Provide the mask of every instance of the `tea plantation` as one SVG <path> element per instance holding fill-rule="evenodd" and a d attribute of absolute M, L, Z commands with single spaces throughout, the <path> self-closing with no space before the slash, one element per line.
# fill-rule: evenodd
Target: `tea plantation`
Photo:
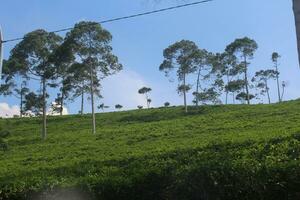
<path fill-rule="evenodd" d="M 40 141 L 40 119 L 0 119 L 0 128 L 9 129 L 11 133 L 7 140 L 8 147 L 7 151 L 0 151 L 0 200 L 18 200 L 29 199 L 37 200 L 44 199 L 49 200 L 66 199 L 137 200 L 141 199 L 152 200 L 202 200 L 267 199 L 300 199 L 300 101 L 291 101 L 286 103 L 270 105 L 251 105 L 205 106 L 198 109 L 191 106 L 189 114 L 185 114 L 182 107 L 166 108 L 99 114 L 97 116 L 97 134 L 92 136 L 90 128 L 91 122 L 89 115 L 80 116 L 50 117 L 48 127 L 48 137 L 46 141 Z"/>

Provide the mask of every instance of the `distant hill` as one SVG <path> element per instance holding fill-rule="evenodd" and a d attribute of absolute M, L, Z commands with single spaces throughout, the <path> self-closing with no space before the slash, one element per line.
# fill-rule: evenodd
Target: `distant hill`
<path fill-rule="evenodd" d="M 10 130 L 11 134 L 8 138 L 8 152 L 0 151 L 0 199 L 19 199 L 56 199 L 77 199 L 130 200 L 147 199 L 151 200 L 220 199 L 300 199 L 300 101 L 291 101 L 286 103 L 270 105 L 251 105 L 205 106 L 198 108 L 192 107 L 190 114 L 185 114 L 182 107 L 130 111 L 101 114 L 97 114 L 97 135 L 91 135 L 91 120 L 89 115 L 79 116 L 50 117 L 48 131 L 48 138 L 44 143 L 40 138 L 40 120 L 36 118 L 28 119 L 0 119 L 0 127 Z"/>

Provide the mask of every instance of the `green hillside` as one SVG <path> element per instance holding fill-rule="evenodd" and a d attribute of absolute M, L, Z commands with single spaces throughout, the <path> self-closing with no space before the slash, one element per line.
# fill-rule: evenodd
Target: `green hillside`
<path fill-rule="evenodd" d="M 43 142 L 40 138 L 40 119 L 18 119 L 0 120 L 0 126 L 11 131 L 11 135 L 7 139 L 9 148 L 6 152 L 0 151 L 0 199 L 105 199 L 154 199 L 181 199 L 300 199 L 300 101 L 292 101 L 275 105 L 252 105 L 206 106 L 199 109 L 191 108 L 190 114 L 184 114 L 183 108 L 177 107 L 102 114 L 97 114 L 97 135 L 92 135 L 90 128 L 91 123 L 90 116 L 76 116 L 54 117 L 49 119 L 47 140 Z"/>

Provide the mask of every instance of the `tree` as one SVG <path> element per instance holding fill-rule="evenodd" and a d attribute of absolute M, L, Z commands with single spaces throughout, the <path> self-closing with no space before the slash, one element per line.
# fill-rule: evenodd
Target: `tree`
<path fill-rule="evenodd" d="M 276 52 L 275 51 L 272 55 L 272 61 L 274 65 L 274 67 L 276 71 L 277 88 L 278 92 L 278 101 L 281 102 L 281 98 L 280 85 L 279 76 L 280 74 L 278 68 L 279 65 L 278 61 L 280 57 L 280 55 Z"/>
<path fill-rule="evenodd" d="M 255 96 L 251 94 L 248 94 L 244 92 L 239 93 L 236 97 L 236 99 L 242 102 L 248 101 L 246 102 L 248 102 L 253 99 L 255 98 Z"/>
<path fill-rule="evenodd" d="M 248 72 L 249 60 L 253 59 L 254 54 L 258 47 L 257 43 L 253 40 L 247 37 L 243 37 L 245 38 L 237 39 L 232 43 L 226 47 L 226 52 L 231 55 L 236 55 L 236 57 L 240 57 L 242 61 L 239 63 L 243 64 L 244 68 L 243 70 L 244 74 L 245 87 L 246 93 L 246 100 L 249 105 L 252 98 L 249 98 L 254 95 L 250 95 L 248 77 Z M 245 95 L 240 95 L 243 96 Z"/>
<path fill-rule="evenodd" d="M 187 82 L 187 76 L 192 73 L 196 71 L 194 56 L 198 49 L 197 45 L 193 42 L 188 40 L 183 40 L 181 41 L 176 43 L 172 45 L 165 49 L 163 54 L 164 56 L 164 60 L 162 64 L 160 66 L 159 70 L 165 72 L 166 76 L 168 76 L 170 72 L 176 69 L 176 73 L 178 78 L 179 84 L 178 91 L 183 94 L 184 100 L 185 112 L 188 112 L 187 103 L 187 97 L 186 95 L 188 91 L 186 90 L 189 88 Z"/>
<path fill-rule="evenodd" d="M 119 110 L 120 110 L 124 107 L 122 105 L 118 104 L 114 106 L 116 107 L 115 108 Z"/>
<path fill-rule="evenodd" d="M 69 91 L 67 92 L 71 94 L 70 98 L 73 102 L 76 98 L 81 97 L 81 108 L 79 113 L 83 116 L 84 112 L 85 94 L 90 93 L 90 82 L 89 84 L 90 77 L 88 71 L 86 70 L 87 66 L 84 66 L 86 65 L 75 62 L 76 63 L 72 64 L 68 70 L 68 74 L 65 80 L 66 84 L 67 85 L 71 86 Z M 95 73 L 93 78 L 94 82 L 94 95 L 100 98 L 101 96 L 99 88 L 100 88 L 100 80 L 96 78 L 96 77 Z"/>
<path fill-rule="evenodd" d="M 205 80 L 209 79 L 211 70 L 211 68 L 209 64 L 211 54 L 206 51 L 207 50 L 197 49 L 191 57 L 194 61 L 195 67 L 196 68 L 195 71 L 197 73 L 196 90 L 193 94 L 195 97 L 195 103 L 197 107 L 199 103 L 199 102 L 198 95 L 199 97 L 200 89 L 204 89 L 201 86 L 200 82 Z"/>
<path fill-rule="evenodd" d="M 104 113 L 104 110 L 109 108 L 109 106 L 107 106 L 103 103 L 99 105 L 98 108 L 99 109 L 101 109 Z"/>
<path fill-rule="evenodd" d="M 256 83 L 256 87 L 261 90 L 261 94 L 264 95 L 266 93 L 267 95 L 269 104 L 271 103 L 270 94 L 270 90 L 268 82 L 271 79 L 275 79 L 277 76 L 278 72 L 274 70 L 261 70 L 255 73 L 255 77 L 253 77 L 252 81 Z"/>
<path fill-rule="evenodd" d="M 152 90 L 153 89 L 146 87 L 144 87 L 140 89 L 139 88 L 138 93 L 141 94 L 145 95 L 147 106 L 148 110 L 150 107 L 151 100 L 149 103 L 150 98 L 149 100 L 149 97 L 148 92 L 149 94 Z"/>
<path fill-rule="evenodd" d="M 240 79 L 236 79 L 238 80 L 233 80 L 229 81 L 225 87 L 225 90 L 229 92 L 230 93 L 232 93 L 233 99 L 233 104 L 235 104 L 235 100 L 236 98 L 235 94 L 238 94 L 243 89 L 245 84 L 244 80 Z"/>
<path fill-rule="evenodd" d="M 49 33 L 44 30 L 36 30 L 24 36 L 24 39 L 12 50 L 10 59 L 14 60 L 22 66 L 22 70 L 26 71 L 27 74 L 36 77 L 41 80 L 42 90 L 42 105 L 43 119 L 42 138 L 46 140 L 47 132 L 47 85 L 49 85 L 49 81 L 54 78 L 55 72 L 55 67 L 50 61 L 51 56 L 61 43 L 62 39 L 61 37 L 53 33 Z"/>
<path fill-rule="evenodd" d="M 15 62 L 15 61 L 10 59 L 9 61 L 4 60 L 3 65 L 3 70 L 2 79 L 4 80 L 3 84 L 0 85 L 0 94 L 6 96 L 14 95 L 16 98 L 20 100 L 20 112 L 19 116 L 22 117 L 23 115 L 23 108 L 24 96 L 29 92 L 29 88 L 27 86 L 29 79 L 29 78 L 26 73 L 19 64 Z"/>
<path fill-rule="evenodd" d="M 56 49 L 54 53 L 51 57 L 51 62 L 56 66 L 55 77 L 58 81 L 58 84 L 60 88 L 60 94 L 58 94 L 59 98 L 55 99 L 57 100 L 56 102 L 58 110 L 57 110 L 60 114 L 62 117 L 65 103 L 65 100 L 69 99 L 69 95 L 73 87 L 72 85 L 70 73 L 71 67 L 75 62 L 76 59 L 72 50 L 71 45 L 67 42 L 71 42 L 68 40 L 64 39 L 64 42 Z"/>
<path fill-rule="evenodd" d="M 234 92 L 237 92 L 233 90 L 230 91 L 229 89 L 231 89 L 231 85 L 230 85 L 235 79 L 236 81 L 236 76 L 242 73 L 243 71 L 243 66 L 239 64 L 237 64 L 237 59 L 235 55 L 225 52 L 223 53 L 217 53 L 214 58 L 213 63 L 213 70 L 214 72 L 218 72 L 220 74 L 224 77 L 224 81 L 225 97 L 225 104 L 228 104 L 228 97 L 230 92 L 232 92 L 234 97 Z"/>
<path fill-rule="evenodd" d="M 282 83 L 282 88 L 281 101 L 283 101 L 283 98 L 285 93 L 285 89 L 287 86 L 287 84 L 284 80 Z"/>
<path fill-rule="evenodd" d="M 148 109 L 149 109 L 152 102 L 152 99 L 148 98 L 150 99 L 147 99 L 147 101 Z"/>
<path fill-rule="evenodd" d="M 112 35 L 106 30 L 102 28 L 100 24 L 93 22 L 81 22 L 76 24 L 73 30 L 67 34 L 65 41 L 70 45 L 75 57 L 80 65 L 83 69 L 84 74 L 90 78 L 89 82 L 90 82 L 89 86 L 91 103 L 92 111 L 92 133 L 96 135 L 96 123 L 95 114 L 94 101 L 96 86 L 98 82 L 106 77 L 119 71 L 122 69 L 122 65 L 118 63 L 118 59 L 112 52 L 112 48 L 110 45 L 112 39 Z"/>
<path fill-rule="evenodd" d="M 31 116 L 32 114 L 36 116 L 41 116 L 39 115 L 43 114 L 43 96 L 41 95 L 35 94 L 34 92 L 30 92 L 25 96 L 24 107 L 24 114 Z"/>
<path fill-rule="evenodd" d="M 140 105 L 136 107 L 140 110 L 143 109 L 143 106 Z"/>
<path fill-rule="evenodd" d="M 170 103 L 169 102 L 165 102 L 164 105 L 165 107 L 169 107 L 170 105 Z"/>
<path fill-rule="evenodd" d="M 218 99 L 219 95 L 218 92 L 213 88 L 207 88 L 209 89 L 205 89 L 201 92 L 194 94 L 196 97 L 197 101 L 198 101 L 205 105 L 206 104 L 210 102 L 214 103 L 215 104 L 219 103 L 221 101 Z M 196 101 L 195 102 L 196 104 Z"/>

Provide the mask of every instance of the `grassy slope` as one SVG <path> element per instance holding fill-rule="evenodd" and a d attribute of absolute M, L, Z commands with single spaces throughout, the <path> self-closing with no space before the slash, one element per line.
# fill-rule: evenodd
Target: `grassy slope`
<path fill-rule="evenodd" d="M 40 139 L 40 121 L 36 119 L 20 119 L 0 120 L 0 126 L 10 129 L 12 134 L 8 139 L 9 151 L 0 153 L 0 199 L 26 199 L 35 191 L 49 190 L 58 187 L 66 188 L 76 186 L 80 189 L 102 199 L 240 199 L 258 199 L 262 198 L 285 199 L 297 198 L 300 175 L 300 101 L 293 101 L 277 105 L 262 105 L 248 106 L 244 105 L 226 106 L 211 106 L 203 107 L 199 110 L 195 109 L 189 114 L 185 115 L 182 108 L 157 109 L 103 114 L 97 114 L 97 135 L 91 135 L 90 126 L 91 121 L 89 115 L 82 117 L 78 116 L 54 117 L 49 119 L 48 138 L 44 143 Z"/>

